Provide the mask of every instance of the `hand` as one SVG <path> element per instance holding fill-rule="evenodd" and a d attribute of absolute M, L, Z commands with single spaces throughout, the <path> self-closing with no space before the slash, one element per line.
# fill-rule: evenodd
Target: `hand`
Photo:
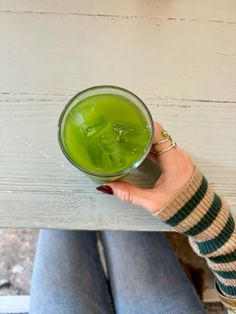
<path fill-rule="evenodd" d="M 107 190 L 108 193 L 113 194 L 122 200 L 142 207 L 153 213 L 157 213 L 179 192 L 190 179 L 192 177 L 194 170 L 194 166 L 191 157 L 187 152 L 177 146 L 158 156 L 150 152 L 149 156 L 156 165 L 158 165 L 161 171 L 161 176 L 156 182 L 153 188 L 149 189 L 142 189 L 126 182 L 119 181 L 106 184 L 106 186 L 97 187 L 101 191 Z M 156 143 L 164 138 L 161 133 L 162 127 L 160 123 L 154 122 L 154 138 L 153 143 Z M 155 150 L 162 150 L 169 147 L 171 143 L 170 141 L 167 142 L 154 147 Z"/>

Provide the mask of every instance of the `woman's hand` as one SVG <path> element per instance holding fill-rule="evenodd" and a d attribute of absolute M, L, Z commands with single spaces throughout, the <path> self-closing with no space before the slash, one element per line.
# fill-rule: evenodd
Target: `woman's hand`
<path fill-rule="evenodd" d="M 99 190 L 106 193 L 113 194 L 122 200 L 145 208 L 149 211 L 153 213 L 159 212 L 169 201 L 173 199 L 178 192 L 182 189 L 192 176 L 194 171 L 194 166 L 190 155 L 179 147 L 175 147 L 160 155 L 157 155 L 151 152 L 149 155 L 153 162 L 158 165 L 161 171 L 161 176 L 156 182 L 153 188 L 149 189 L 142 189 L 126 182 L 119 181 L 106 184 L 96 188 Z M 154 138 L 153 143 L 156 143 L 166 138 L 160 132 L 164 129 L 158 122 L 154 122 Z M 161 151 L 171 146 L 171 141 L 170 141 L 152 147 L 157 151 Z"/>

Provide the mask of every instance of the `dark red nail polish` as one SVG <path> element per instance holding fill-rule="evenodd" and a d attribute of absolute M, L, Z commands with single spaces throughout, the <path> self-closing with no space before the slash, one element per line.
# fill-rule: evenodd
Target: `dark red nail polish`
<path fill-rule="evenodd" d="M 113 195 L 113 191 L 111 187 L 107 185 L 102 185 L 95 188 L 97 189 L 97 190 L 102 192 L 103 193 Z"/>

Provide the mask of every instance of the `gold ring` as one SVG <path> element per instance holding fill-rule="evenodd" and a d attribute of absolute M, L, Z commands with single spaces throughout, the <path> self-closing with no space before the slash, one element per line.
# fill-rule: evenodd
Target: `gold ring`
<path fill-rule="evenodd" d="M 171 146 L 170 146 L 167 148 L 160 151 L 156 151 L 152 149 L 151 152 L 157 155 L 160 155 L 168 151 L 173 148 L 177 147 L 177 146 L 176 142 L 172 141 Z"/>
<path fill-rule="evenodd" d="M 168 135 L 168 138 L 162 140 L 157 142 L 158 143 L 155 143 L 151 146 L 159 145 L 169 141 L 169 140 L 173 142 L 173 141 L 170 135 Z"/>
<path fill-rule="evenodd" d="M 153 149 L 151 149 L 151 152 L 157 155 L 160 155 L 170 150 L 171 149 L 176 147 L 177 146 L 176 142 L 173 141 L 171 136 L 167 131 L 163 129 L 161 132 L 162 136 L 167 138 L 164 138 L 166 139 L 161 140 L 156 143 L 153 144 L 152 147 L 156 146 L 154 145 L 159 145 L 165 143 L 169 141 L 171 141 L 171 145 L 167 148 L 159 151 L 157 151 Z"/>
<path fill-rule="evenodd" d="M 153 144 L 152 146 L 159 145 L 169 141 L 169 140 L 172 141 L 172 139 L 170 135 L 166 130 L 162 129 L 161 131 L 161 135 L 167 139 L 164 139 L 160 141 L 157 141 L 159 142 Z"/>

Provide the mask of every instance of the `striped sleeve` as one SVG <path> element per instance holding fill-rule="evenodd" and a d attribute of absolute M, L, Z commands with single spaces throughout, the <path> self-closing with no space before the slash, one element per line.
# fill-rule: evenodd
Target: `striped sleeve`
<path fill-rule="evenodd" d="M 208 265 L 215 275 L 218 286 L 225 296 L 236 298 L 236 234 L 235 221 L 225 201 L 215 193 L 207 181 L 198 168 L 195 168 L 193 176 L 184 188 L 160 211 L 154 214 L 169 225 L 175 228 L 175 230 L 188 236 L 191 245 L 194 251 L 199 255 L 206 258 Z"/>

